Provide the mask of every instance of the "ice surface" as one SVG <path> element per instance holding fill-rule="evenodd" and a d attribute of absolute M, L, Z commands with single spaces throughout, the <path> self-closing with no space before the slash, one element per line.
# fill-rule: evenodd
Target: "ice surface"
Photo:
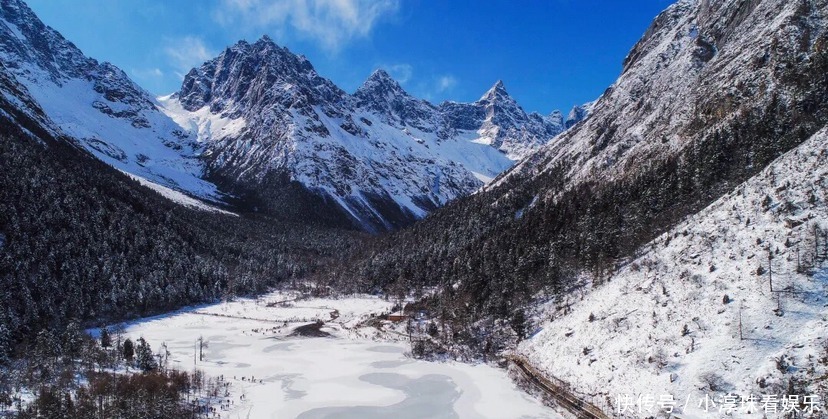
<path fill-rule="evenodd" d="M 316 299 L 293 301 L 291 294 L 275 293 L 256 300 L 246 299 L 183 311 L 173 314 L 139 321 L 127 326 L 127 335 L 134 339 L 143 335 L 156 351 L 164 341 L 171 353 L 172 365 L 187 370 L 197 367 L 212 376 L 223 375 L 231 384 L 231 410 L 220 412 L 223 418 L 274 418 L 371 417 L 554 418 L 560 417 L 517 388 L 502 370 L 489 366 L 447 362 L 435 363 L 407 358 L 404 354 L 409 348 L 402 342 L 376 341 L 359 336 L 369 336 L 372 328 L 356 333 L 353 328 L 360 320 L 377 313 L 390 311 L 391 302 L 367 296 L 338 299 Z M 333 309 L 340 316 L 322 329 L 333 334 L 332 338 L 300 338 L 286 337 L 297 326 L 316 319 L 330 320 Z M 207 343 L 204 361 L 197 361 L 194 353 L 198 337 L 203 337 Z M 275 307 L 267 305 L 278 301 L 288 301 Z"/>

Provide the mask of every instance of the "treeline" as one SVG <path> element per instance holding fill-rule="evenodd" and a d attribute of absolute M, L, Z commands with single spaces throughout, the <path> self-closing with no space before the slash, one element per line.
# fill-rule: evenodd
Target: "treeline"
<path fill-rule="evenodd" d="M 342 254 L 360 237 L 354 233 L 276 221 L 249 215 L 237 217 L 189 209 L 173 203 L 66 142 L 47 138 L 41 142 L 31 138 L 15 125 L 3 122 L 0 126 L 0 359 L 22 352 L 14 346 L 30 342 L 42 329 L 62 330 L 70 320 L 85 322 L 105 322 L 168 311 L 192 303 L 213 301 L 227 296 L 261 292 L 272 286 L 302 277 Z"/>
<path fill-rule="evenodd" d="M 160 419 L 175 418 L 208 418 L 210 412 L 209 407 L 187 401 L 191 388 L 195 387 L 194 381 L 196 377 L 186 372 L 178 371 L 159 371 L 144 374 L 136 373 L 123 375 L 92 373 L 86 376 L 87 382 L 74 389 L 54 387 L 43 387 L 37 391 L 37 397 L 14 416 L 19 419 L 52 418 L 70 419 L 109 418 L 135 419 L 156 418 Z"/>

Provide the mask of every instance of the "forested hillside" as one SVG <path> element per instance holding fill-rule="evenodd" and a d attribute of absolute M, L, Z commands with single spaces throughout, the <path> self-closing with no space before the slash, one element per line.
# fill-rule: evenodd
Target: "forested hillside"
<path fill-rule="evenodd" d="M 3 122 L 0 146 L 0 291 L 0 334 L 21 342 L 45 326 L 59 331 L 69 320 L 101 322 L 167 311 L 192 303 L 211 301 L 234 294 L 258 292 L 288 279 L 301 277 L 347 249 L 355 238 L 355 234 L 284 223 L 248 216 L 240 217 L 190 209 L 174 203 L 67 143 L 50 139 L 36 140 L 17 127 Z M 14 350 L 7 344 L 3 351 Z"/>

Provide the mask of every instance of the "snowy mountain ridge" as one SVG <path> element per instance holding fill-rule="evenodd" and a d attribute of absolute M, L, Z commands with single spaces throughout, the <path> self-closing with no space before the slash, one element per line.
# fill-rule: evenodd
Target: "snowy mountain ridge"
<path fill-rule="evenodd" d="M 393 229 L 420 218 L 449 201 L 472 193 L 524 156 L 546 143 L 565 129 L 561 118 L 543 117 L 536 113 L 527 114 L 507 92 L 500 80 L 479 100 L 472 103 L 445 102 L 437 106 L 411 96 L 383 70 L 376 70 L 351 96 L 318 74 L 307 59 L 277 45 L 266 36 L 251 44 L 243 41 L 228 48 L 215 58 L 188 73 L 179 92 L 160 99 L 166 113 L 184 128 L 195 133 L 204 146 L 209 178 L 223 185 L 255 190 L 269 182 L 269 177 L 278 174 L 337 204 L 354 223 L 372 232 Z M 587 114 L 582 112 L 573 117 L 578 120 Z"/>
<path fill-rule="evenodd" d="M 688 396 L 761 395 L 826 395 L 825 378 L 828 355 L 824 349 L 826 323 L 825 250 L 827 220 L 825 166 L 828 117 L 828 3 L 824 0 L 682 0 L 662 11 L 629 54 L 618 79 L 595 104 L 591 115 L 510 169 L 475 196 L 443 210 L 373 248 L 336 280 L 363 275 L 376 283 L 400 277 L 393 287 L 437 287 L 442 290 L 434 310 L 449 308 L 452 333 L 444 340 L 486 354 L 492 346 L 490 320 L 512 323 L 515 339 L 523 339 L 530 322 L 542 329 L 520 345 L 518 352 L 547 374 L 569 383 L 587 399 L 611 408 L 618 395 L 643 396 L 674 396 L 688 417 L 723 417 L 717 410 L 707 414 L 682 405 Z M 741 306 L 743 341 L 737 336 Z M 443 267 L 441 260 L 469 262 Z M 773 293 L 767 275 L 775 271 Z M 769 243 L 773 267 L 767 265 Z M 502 337 L 504 349 L 513 342 Z"/>
<path fill-rule="evenodd" d="M 119 169 L 171 188 L 185 191 L 202 199 L 217 200 L 222 198 L 215 186 L 201 178 L 204 168 L 198 159 L 201 149 L 179 126 L 158 110 L 155 99 L 129 79 L 127 75 L 112 64 L 99 62 L 84 55 L 80 50 L 54 30 L 44 25 L 22 1 L 11 0 L 0 3 L 0 55 L 7 84 L 1 91 L 20 110 L 38 118 L 51 133 L 68 137 L 100 159 Z"/>

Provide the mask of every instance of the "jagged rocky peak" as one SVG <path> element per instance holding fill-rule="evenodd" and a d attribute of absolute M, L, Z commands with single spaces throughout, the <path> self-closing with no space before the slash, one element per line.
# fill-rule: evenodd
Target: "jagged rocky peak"
<path fill-rule="evenodd" d="M 76 47 L 56 32 L 51 30 L 38 19 L 24 2 L 16 0 L 5 0 L 0 3 L 0 17 L 5 22 L 0 29 L 0 50 L 19 59 L 4 60 L 3 64 L 8 68 L 17 69 L 26 64 L 32 64 L 42 68 L 48 72 L 55 82 L 64 76 L 67 71 L 76 76 L 80 67 L 86 67 L 90 64 Z"/>
<path fill-rule="evenodd" d="M 38 101 L 56 102 L 53 95 L 47 92 L 52 89 L 80 89 L 71 93 L 73 100 L 79 100 L 83 108 L 90 107 L 109 117 L 126 120 L 135 128 L 146 128 L 152 125 L 145 112 L 154 113 L 156 109 L 152 98 L 140 87 L 131 81 L 121 69 L 107 62 L 101 63 L 84 55 L 82 51 L 56 31 L 44 24 L 24 2 L 17 0 L 5 0 L 0 3 L 0 59 L 4 68 L 12 73 L 17 82 L 26 86 Z M 63 114 L 72 113 L 65 109 L 55 109 L 55 103 L 41 103 L 48 114 L 58 111 Z M 118 110 L 113 109 L 112 103 L 118 103 Z M 86 97 L 82 101 L 78 96 L 83 93 Z M 76 107 L 72 112 L 80 112 Z"/>
<path fill-rule="evenodd" d="M 502 80 L 498 80 L 478 101 L 486 110 L 486 122 L 491 124 L 500 129 L 506 129 L 515 127 L 523 124 L 528 120 L 527 115 L 517 102 L 508 93 Z"/>
<path fill-rule="evenodd" d="M 286 48 L 277 45 L 266 35 L 251 44 L 245 41 L 241 41 L 226 49 L 217 57 L 190 71 L 186 76 L 177 97 L 185 110 L 194 111 L 208 105 L 213 113 L 220 113 L 232 108 L 237 112 L 251 109 L 253 107 L 269 105 L 277 101 L 288 107 L 309 105 L 340 100 L 346 94 L 328 80 L 318 75 L 310 62 L 303 56 L 296 55 Z"/>
<path fill-rule="evenodd" d="M 563 125 L 564 127 L 564 118 L 562 112 L 559 110 L 554 110 L 548 115 L 544 118 L 550 123 L 554 125 L 562 127 Z"/>
<path fill-rule="evenodd" d="M 412 126 L 427 132 L 433 132 L 436 128 L 433 123 L 436 117 L 434 106 L 427 102 L 409 95 L 398 82 L 394 79 L 383 69 L 376 69 L 353 95 L 356 107 L 366 109 L 381 116 L 387 122 L 396 126 Z"/>
<path fill-rule="evenodd" d="M 551 138 L 585 119 L 591 113 L 596 101 L 574 106 L 565 118 L 561 111 L 557 110 L 552 111 L 549 115 L 543 116 L 535 112 L 527 114 L 514 98 L 508 93 L 502 80 L 498 80 L 481 98 L 477 103 L 485 107 L 487 120 L 500 129 L 516 128 L 525 129 L 531 125 L 534 131 L 545 133 Z"/>
<path fill-rule="evenodd" d="M 501 104 L 508 103 L 520 107 L 514 99 L 508 93 L 502 80 L 498 80 L 479 100 L 479 102 L 493 104 Z"/>
<path fill-rule="evenodd" d="M 24 2 L 16 0 L 5 0 L 0 3 L 0 53 L 3 57 L 3 65 L 17 76 L 36 84 L 44 79 L 61 86 L 69 79 L 87 80 L 94 83 L 93 89 L 110 102 L 119 102 L 139 108 L 153 108 L 152 102 L 143 90 L 132 82 L 122 70 L 107 62 L 101 63 L 84 55 L 75 45 L 68 41 L 60 34 L 44 24 Z M 98 109 L 106 113 L 106 108 L 99 105 Z M 138 125 L 145 125 L 146 121 L 138 121 Z"/>
<path fill-rule="evenodd" d="M 398 82 L 394 79 L 383 69 L 377 69 L 371 74 L 355 93 L 355 96 L 359 96 L 363 94 L 384 91 L 389 91 L 398 92 L 402 94 L 407 95 Z"/>
<path fill-rule="evenodd" d="M 526 113 L 513 97 L 508 93 L 502 80 L 498 80 L 477 102 L 494 111 L 506 111 L 518 114 L 526 115 Z"/>
<path fill-rule="evenodd" d="M 357 106 L 366 107 L 380 111 L 387 111 L 389 105 L 402 100 L 409 101 L 419 101 L 408 94 L 397 81 L 392 78 L 384 69 L 378 69 L 373 72 L 357 90 L 353 96 L 356 100 Z"/>
<path fill-rule="evenodd" d="M 580 105 L 573 106 L 568 115 L 564 123 L 564 128 L 568 129 L 575 125 L 579 122 L 585 119 L 590 115 L 597 101 L 593 101 Z"/>

